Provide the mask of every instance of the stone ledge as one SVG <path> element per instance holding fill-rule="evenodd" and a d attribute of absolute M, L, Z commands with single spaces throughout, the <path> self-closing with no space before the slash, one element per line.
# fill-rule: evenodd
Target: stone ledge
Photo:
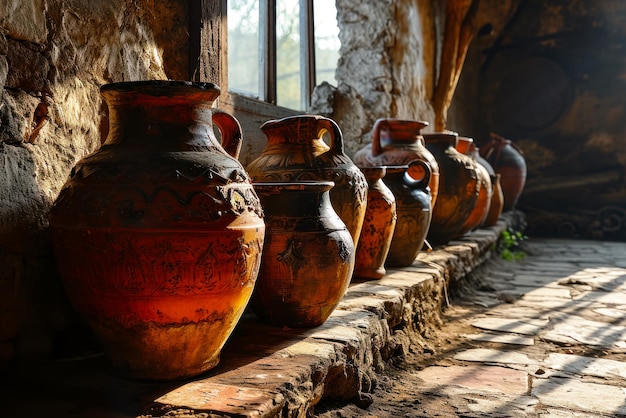
<path fill-rule="evenodd" d="M 219 366 L 210 372 L 210 376 L 194 380 L 169 391 L 156 399 L 150 415 L 160 416 L 170 409 L 189 409 L 191 416 L 201 412 L 240 417 L 305 417 L 310 408 L 324 398 L 349 400 L 366 407 L 370 401 L 368 394 L 375 386 L 376 374 L 383 370 L 387 361 L 409 349 L 412 344 L 427 346 L 428 334 L 441 323 L 440 313 L 446 301 L 448 290 L 460 285 L 467 274 L 492 256 L 494 247 L 502 231 L 509 227 L 519 228 L 523 223 L 523 214 L 510 212 L 504 214 L 496 226 L 475 231 L 458 240 L 419 255 L 411 267 L 389 270 L 386 276 L 379 280 L 352 283 L 345 296 L 326 323 L 316 328 L 307 330 L 279 329 L 263 325 L 251 314 L 245 316 L 225 347 Z"/>

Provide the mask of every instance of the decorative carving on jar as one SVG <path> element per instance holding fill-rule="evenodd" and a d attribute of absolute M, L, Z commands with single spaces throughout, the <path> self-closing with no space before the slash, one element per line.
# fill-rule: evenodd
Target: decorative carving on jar
<path fill-rule="evenodd" d="M 395 198 L 392 192 L 385 184 L 383 180 L 386 175 L 386 167 L 363 167 L 362 170 L 368 182 L 368 192 L 366 213 L 357 249 L 354 276 L 363 278 L 376 279 L 382 278 L 386 272 L 384 266 L 390 247 L 397 220 L 397 215 Z"/>
<path fill-rule="evenodd" d="M 426 161 L 432 169 L 429 183 L 431 198 L 431 206 L 435 206 L 439 185 L 439 167 L 435 158 L 425 145 L 421 130 L 427 126 L 428 122 L 382 118 L 376 121 L 372 130 L 372 142 L 357 152 L 354 157 L 355 164 L 362 167 L 377 166 L 397 166 L 406 165 L 415 159 Z"/>
<path fill-rule="evenodd" d="M 457 141 L 457 134 L 450 132 L 423 134 L 427 148 L 433 153 L 439 164 L 440 172 L 439 195 L 433 210 L 431 224 L 427 238 L 429 243 L 435 245 L 445 244 L 458 235 L 463 225 L 470 215 L 476 203 L 480 190 L 480 184 L 477 172 L 477 163 L 469 157 L 460 153 L 455 149 Z"/>
<path fill-rule="evenodd" d="M 220 93 L 214 84 L 177 81 L 144 81 L 108 84 L 101 88 L 101 93 L 109 108 L 109 134 L 100 149 L 77 163 L 51 210 L 50 227 L 55 257 L 70 300 L 92 329 L 112 363 L 133 378 L 153 380 L 181 379 L 202 373 L 218 364 L 221 349 L 243 312 L 251 296 L 260 263 L 264 232 L 261 205 L 247 174 L 236 158 L 241 141 L 241 130 L 238 122 L 228 114 L 215 112 L 211 105 Z M 213 132 L 214 123 L 221 129 L 222 145 L 218 142 Z"/>
<path fill-rule="evenodd" d="M 335 212 L 330 201 L 329 192 L 333 186 L 332 182 L 298 182 L 283 183 L 253 183 L 265 210 L 266 234 L 265 243 L 257 285 L 251 303 L 254 312 L 265 321 L 275 326 L 302 327 L 315 327 L 325 322 L 345 293 L 354 270 L 355 254 L 353 240 L 345 225 Z"/>
<path fill-rule="evenodd" d="M 261 127 L 268 140 L 267 146 L 258 157 L 249 164 L 246 168 L 254 182 L 292 182 L 316 180 L 321 181 L 332 181 L 335 185 L 329 193 L 333 207 L 348 229 L 355 243 L 358 241 L 364 219 L 367 201 L 367 183 L 364 175 L 344 152 L 342 133 L 338 125 L 331 119 L 315 115 L 298 115 L 265 122 Z M 328 134 L 330 146 L 323 141 L 324 134 Z"/>

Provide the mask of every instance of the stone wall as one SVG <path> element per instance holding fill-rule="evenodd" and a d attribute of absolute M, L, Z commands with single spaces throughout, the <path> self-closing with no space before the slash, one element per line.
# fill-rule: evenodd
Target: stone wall
<path fill-rule="evenodd" d="M 58 335 L 72 319 L 57 276 L 46 235 L 48 211 L 74 163 L 100 145 L 100 124 L 105 111 L 98 94 L 101 84 L 119 81 L 172 78 L 187 78 L 187 1 L 79 0 L 3 0 L 0 4 L 0 369 L 12 360 L 31 364 L 44 358 L 58 341 Z"/>

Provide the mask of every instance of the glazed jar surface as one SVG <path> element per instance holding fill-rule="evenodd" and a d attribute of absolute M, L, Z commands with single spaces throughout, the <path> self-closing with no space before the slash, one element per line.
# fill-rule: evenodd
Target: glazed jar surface
<path fill-rule="evenodd" d="M 415 159 L 426 161 L 432 169 L 429 183 L 431 198 L 431 206 L 435 206 L 439 185 L 439 166 L 434 156 L 425 146 L 421 130 L 428 126 L 428 122 L 385 118 L 380 118 L 375 123 L 372 130 L 372 141 L 354 155 L 354 161 L 359 167 L 380 166 L 397 166 L 406 165 Z"/>
<path fill-rule="evenodd" d="M 315 115 L 298 115 L 265 122 L 261 127 L 268 140 L 267 146 L 258 157 L 251 162 L 246 168 L 254 182 L 292 182 L 316 180 L 321 181 L 332 181 L 335 185 L 330 191 L 330 196 L 333 207 L 348 229 L 355 243 L 358 241 L 365 215 L 367 200 L 367 182 L 364 175 L 344 152 L 342 133 L 338 125 L 331 119 Z M 324 134 L 328 134 L 330 146 L 323 140 Z"/>
<path fill-rule="evenodd" d="M 108 358 L 129 377 L 150 380 L 180 379 L 202 373 L 218 364 L 221 349 L 243 312 L 251 296 L 260 264 L 264 233 L 261 205 L 247 174 L 236 158 L 241 142 L 241 130 L 237 121 L 228 114 L 215 112 L 211 105 L 220 93 L 214 84 L 177 81 L 146 81 L 109 84 L 100 89 L 109 109 L 109 129 L 107 139 L 99 149 L 76 164 L 51 210 L 50 227 L 55 257 L 69 298 L 99 339 Z M 213 122 L 221 129 L 222 145 L 218 142 L 213 132 Z"/>
<path fill-rule="evenodd" d="M 431 202 L 428 184 L 430 179 L 430 168 L 427 162 L 420 160 L 415 160 L 406 166 L 387 166 L 386 183 L 394 195 L 396 202 L 397 220 L 385 266 L 394 267 L 403 267 L 411 265 L 423 247 L 430 226 L 432 213 L 431 208 Z"/>
<path fill-rule="evenodd" d="M 428 242 L 433 245 L 440 245 L 445 244 L 458 235 L 458 234 L 474 208 L 480 191 L 480 185 L 477 172 L 476 162 L 469 157 L 462 154 L 456 150 L 457 134 L 445 132 L 424 134 L 427 148 L 431 151 L 439 163 L 440 173 L 439 195 L 433 209 L 431 224 L 427 238 Z"/>
<path fill-rule="evenodd" d="M 266 235 L 260 270 L 251 305 L 255 313 L 266 322 L 275 326 L 302 327 L 313 327 L 324 323 L 344 295 L 352 276 L 355 260 L 355 251 L 352 239 L 345 225 L 333 209 L 328 191 L 333 187 L 333 182 L 281 182 L 253 183 L 262 202 L 266 218 Z"/>
<path fill-rule="evenodd" d="M 366 213 L 356 253 L 356 258 L 354 276 L 362 278 L 381 279 L 386 273 L 384 266 L 390 247 L 397 220 L 397 214 L 395 198 L 392 192 L 385 184 L 383 180 L 386 175 L 386 167 L 365 167 L 361 168 L 368 182 L 368 192 Z"/>

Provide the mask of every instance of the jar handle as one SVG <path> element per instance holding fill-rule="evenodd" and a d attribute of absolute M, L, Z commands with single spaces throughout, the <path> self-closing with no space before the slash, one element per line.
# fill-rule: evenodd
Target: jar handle
<path fill-rule="evenodd" d="M 430 181 L 432 170 L 429 163 L 423 160 L 417 159 L 410 162 L 405 172 L 404 179 L 405 184 L 408 186 L 421 189 L 426 189 L 428 186 Z"/>
<path fill-rule="evenodd" d="M 375 121 L 373 128 L 372 135 L 371 148 L 372 156 L 378 156 L 382 151 L 382 147 L 380 141 L 380 132 L 383 126 L 384 125 L 388 125 L 387 121 L 383 117 Z"/>
<path fill-rule="evenodd" d="M 317 121 L 317 132 L 318 138 L 321 138 L 324 132 L 328 132 L 331 140 L 330 147 L 336 154 L 344 154 L 343 138 L 342 133 L 339 127 L 335 121 L 329 118 L 321 117 Z"/>
<path fill-rule="evenodd" d="M 227 153 L 234 158 L 238 159 L 242 144 L 242 131 L 241 126 L 237 119 L 228 113 L 221 111 L 215 111 L 212 115 L 212 120 L 218 127 L 221 133 L 222 141 L 222 146 Z"/>

